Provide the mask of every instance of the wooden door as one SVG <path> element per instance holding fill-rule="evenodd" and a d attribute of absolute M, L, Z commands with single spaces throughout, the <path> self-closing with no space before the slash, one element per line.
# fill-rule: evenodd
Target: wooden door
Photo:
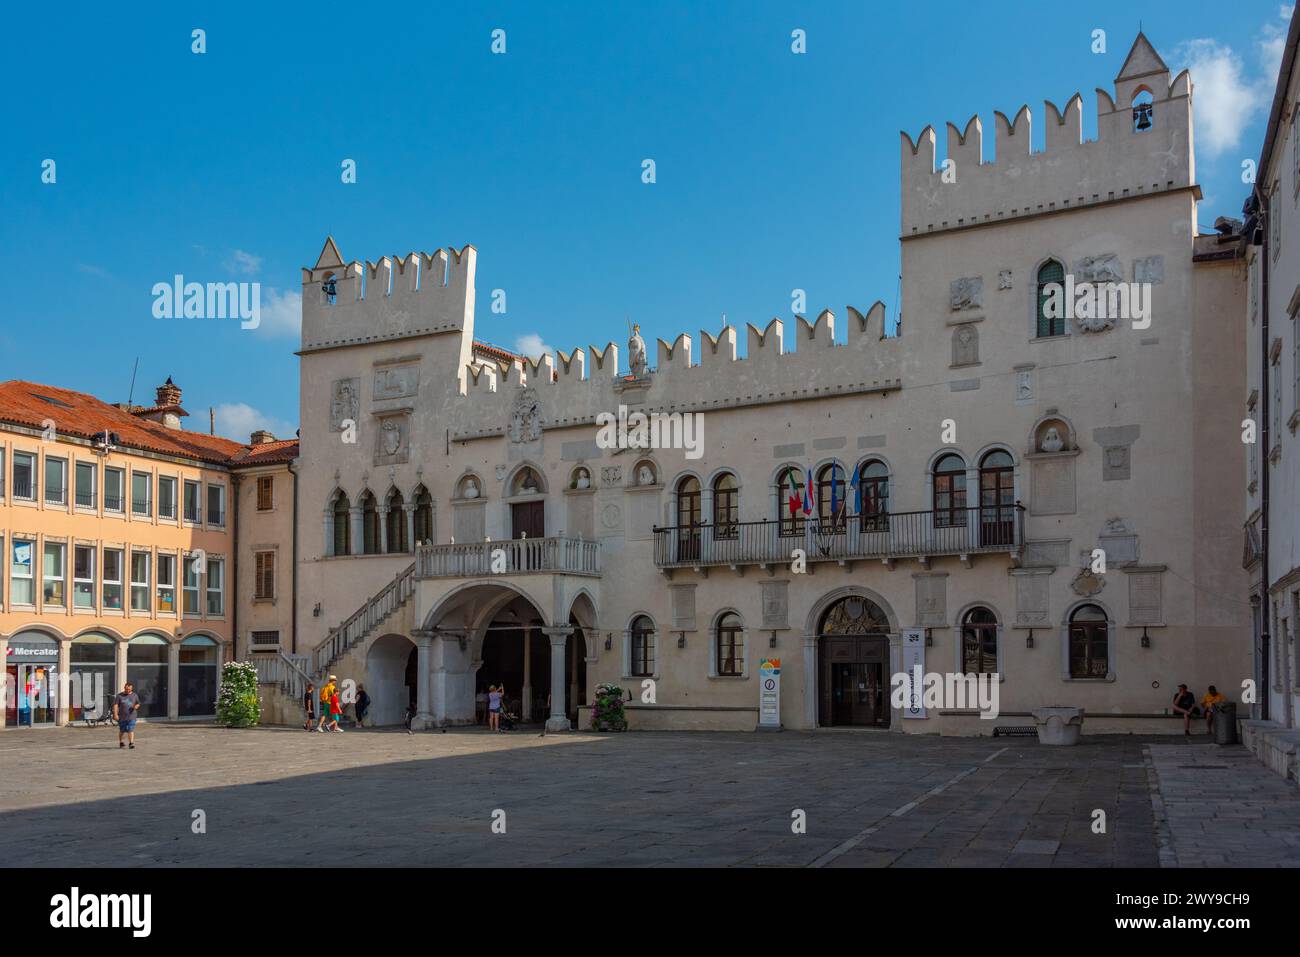
<path fill-rule="evenodd" d="M 515 503 L 511 505 L 512 523 L 512 538 L 516 540 L 525 538 L 536 539 L 545 537 L 545 503 L 541 501 Z"/>

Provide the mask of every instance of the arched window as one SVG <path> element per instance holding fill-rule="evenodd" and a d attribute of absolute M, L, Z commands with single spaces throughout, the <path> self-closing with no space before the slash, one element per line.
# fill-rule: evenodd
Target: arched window
<path fill-rule="evenodd" d="M 630 631 L 630 674 L 639 677 L 646 677 L 654 674 L 655 664 L 655 627 L 649 616 L 640 615 L 633 620 Z"/>
<path fill-rule="evenodd" d="M 1105 612 L 1097 605 L 1087 604 L 1079 607 L 1071 615 L 1068 629 L 1070 678 L 1105 679 L 1109 671 L 1109 633 L 1108 622 Z"/>
<path fill-rule="evenodd" d="M 966 522 L 966 467 L 963 459 L 957 454 L 949 454 L 942 457 L 934 466 L 933 481 L 933 501 L 934 523 L 936 527 L 964 526 Z"/>
<path fill-rule="evenodd" d="M 1037 319 L 1036 336 L 1040 338 L 1065 335 L 1064 291 L 1064 282 L 1065 274 L 1063 265 L 1055 260 L 1049 260 L 1040 267 L 1037 276 Z M 1059 308 L 1048 309 L 1048 303 L 1050 298 Z"/>
<path fill-rule="evenodd" d="M 379 554 L 379 517 L 375 497 L 369 490 L 362 493 L 360 500 L 360 506 L 362 515 L 363 549 L 363 554 Z"/>
<path fill-rule="evenodd" d="M 1011 456 L 1005 450 L 993 450 L 985 455 L 980 464 L 980 498 L 981 544 L 987 546 L 1008 546 L 1015 543 L 1015 511 L 1014 464 Z"/>
<path fill-rule="evenodd" d="M 802 537 L 804 521 L 801 511 L 804 494 L 804 484 L 803 473 L 792 467 L 784 467 L 780 475 L 777 490 L 778 532 L 781 537 Z"/>
<path fill-rule="evenodd" d="M 687 476 L 678 482 L 677 493 L 678 560 L 689 560 L 698 559 L 700 554 L 700 528 L 702 523 L 701 488 L 699 480 L 692 476 Z"/>
<path fill-rule="evenodd" d="M 414 518 L 415 537 L 417 542 L 433 541 L 433 504 L 431 496 L 425 487 L 422 485 L 417 487 L 414 498 L 415 509 Z"/>
<path fill-rule="evenodd" d="M 962 670 L 963 674 L 975 674 L 994 673 L 998 672 L 997 651 L 997 621 L 992 611 L 983 607 L 976 607 L 968 611 L 963 617 L 961 628 Z"/>
<path fill-rule="evenodd" d="M 831 463 L 822 467 L 817 474 L 816 503 L 819 524 L 823 534 L 843 531 L 847 510 L 847 501 L 845 493 L 845 475 L 838 463 Z"/>
<path fill-rule="evenodd" d="M 350 502 L 346 494 L 340 490 L 335 497 L 333 505 L 333 555 L 340 556 L 351 554 L 350 519 Z"/>
<path fill-rule="evenodd" d="M 715 539 L 735 539 L 738 534 L 738 484 L 733 473 L 724 473 L 713 480 L 713 519 Z"/>
<path fill-rule="evenodd" d="M 404 553 L 408 551 L 406 515 L 403 496 L 397 489 L 392 489 L 386 501 L 386 541 L 387 551 L 391 553 Z"/>
<path fill-rule="evenodd" d="M 743 627 L 739 616 L 729 611 L 719 619 L 716 629 L 715 639 L 716 645 L 716 671 L 719 676 L 739 676 L 743 674 L 744 661 Z"/>
<path fill-rule="evenodd" d="M 887 467 L 879 459 L 863 463 L 859 472 L 858 508 L 861 518 L 861 532 L 886 531 L 888 526 L 889 477 Z"/>

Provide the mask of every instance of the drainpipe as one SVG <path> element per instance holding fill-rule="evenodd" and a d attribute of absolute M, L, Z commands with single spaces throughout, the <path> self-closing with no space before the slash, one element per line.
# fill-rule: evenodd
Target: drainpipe
<path fill-rule="evenodd" d="M 1269 314 L 1269 270 L 1271 221 L 1268 201 L 1256 182 L 1252 189 L 1259 207 L 1258 228 L 1262 233 L 1261 254 L 1261 389 L 1259 400 L 1262 407 L 1260 437 L 1262 445 L 1260 485 L 1261 501 L 1260 536 L 1261 546 L 1261 579 L 1260 690 L 1260 720 L 1270 720 L 1271 667 L 1269 530 L 1270 518 L 1270 463 L 1268 458 L 1271 447 L 1271 414 Z"/>
<path fill-rule="evenodd" d="M 238 567 L 239 545 L 239 490 L 241 475 L 231 472 L 231 513 L 228 517 L 231 530 L 231 555 L 229 579 L 230 596 L 229 600 L 232 646 L 232 660 L 238 660 L 237 647 L 238 635 L 239 586 Z"/>
<path fill-rule="evenodd" d="M 291 461 L 288 465 L 288 469 L 292 477 L 292 518 L 293 526 L 292 533 L 290 573 L 291 577 L 291 653 L 296 654 L 297 650 L 298 589 L 297 574 L 299 530 L 299 487 L 297 465 L 296 461 Z"/>

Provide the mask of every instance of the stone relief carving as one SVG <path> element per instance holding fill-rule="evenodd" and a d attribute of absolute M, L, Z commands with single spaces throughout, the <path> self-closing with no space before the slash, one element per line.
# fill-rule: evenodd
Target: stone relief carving
<path fill-rule="evenodd" d="M 967 323 L 959 326 L 954 330 L 952 340 L 952 366 L 958 366 L 979 364 L 979 338 L 978 329 L 972 324 Z"/>
<path fill-rule="evenodd" d="M 1030 400 L 1034 397 L 1033 386 L 1032 372 L 1027 370 L 1017 372 L 1016 387 L 1016 396 L 1017 400 Z"/>
<path fill-rule="evenodd" d="M 1107 446 L 1103 452 L 1103 481 L 1127 480 L 1131 477 L 1130 446 Z"/>
<path fill-rule="evenodd" d="M 1001 270 L 998 274 L 998 290 L 1008 290 L 1012 288 L 1012 270 Z"/>
<path fill-rule="evenodd" d="M 535 390 L 528 386 L 523 386 L 516 392 L 512 413 L 512 419 L 507 431 L 512 442 L 517 443 L 537 441 L 542 436 L 542 425 L 540 404 Z"/>
<path fill-rule="evenodd" d="M 355 423 L 359 416 L 359 378 L 350 378 L 335 381 L 332 386 L 331 399 L 331 426 L 334 431 L 343 431 L 343 420 L 350 420 Z"/>
<path fill-rule="evenodd" d="M 1105 581 L 1102 576 L 1091 571 L 1090 567 L 1084 567 L 1076 576 L 1071 583 L 1071 589 L 1078 595 L 1082 597 L 1091 597 L 1100 593 L 1105 588 Z"/>
<path fill-rule="evenodd" d="M 611 486 L 620 484 L 622 480 L 622 470 L 621 466 L 607 466 L 602 469 L 602 481 L 607 486 Z"/>
<path fill-rule="evenodd" d="M 1164 276 L 1163 256 L 1157 255 L 1137 259 L 1134 263 L 1134 281 L 1142 283 L 1157 284 L 1163 282 Z"/>
<path fill-rule="evenodd" d="M 410 421 L 407 415 L 380 417 L 377 433 L 374 465 L 401 464 L 409 461 L 409 449 Z"/>
<path fill-rule="evenodd" d="M 784 629 L 789 627 L 788 618 L 788 581 L 775 580 L 761 582 L 762 600 L 762 627 L 768 629 Z"/>
<path fill-rule="evenodd" d="M 983 304 L 983 277 L 964 277 L 950 282 L 950 308 L 954 311 L 982 308 Z"/>
<path fill-rule="evenodd" d="M 1107 331 L 1115 327 L 1117 320 L 1115 316 L 1080 316 L 1076 315 L 1073 321 L 1076 329 L 1082 333 L 1098 333 Z"/>
<path fill-rule="evenodd" d="M 1118 256 L 1111 254 L 1100 255 L 1084 257 L 1075 264 L 1075 276 L 1078 281 L 1087 282 L 1123 282 L 1123 270 Z"/>
<path fill-rule="evenodd" d="M 405 365 L 377 369 L 374 375 L 373 388 L 373 399 L 379 401 L 417 395 L 418 391 L 419 366 L 415 365 Z"/>
<path fill-rule="evenodd" d="M 1049 569 L 1026 569 L 1013 572 L 1016 588 L 1016 625 L 1020 627 L 1045 627 L 1050 625 L 1049 596 Z"/>

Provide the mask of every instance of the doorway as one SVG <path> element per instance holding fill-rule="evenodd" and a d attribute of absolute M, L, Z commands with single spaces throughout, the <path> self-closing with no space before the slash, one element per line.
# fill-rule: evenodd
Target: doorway
<path fill-rule="evenodd" d="M 514 503 L 511 507 L 512 529 L 512 540 L 545 538 L 545 517 L 544 513 L 545 503 L 541 501 L 530 501 L 532 502 Z"/>
<path fill-rule="evenodd" d="M 888 728 L 891 722 L 889 621 L 880 607 L 864 597 L 850 595 L 833 604 L 823 616 L 818 629 L 818 726 L 843 726 Z"/>
<path fill-rule="evenodd" d="M 14 689 L 5 702 L 7 724 L 17 727 L 32 727 L 53 726 L 56 713 L 51 698 L 51 667 L 45 664 L 27 663 L 7 664 L 6 670 L 10 688 Z"/>

